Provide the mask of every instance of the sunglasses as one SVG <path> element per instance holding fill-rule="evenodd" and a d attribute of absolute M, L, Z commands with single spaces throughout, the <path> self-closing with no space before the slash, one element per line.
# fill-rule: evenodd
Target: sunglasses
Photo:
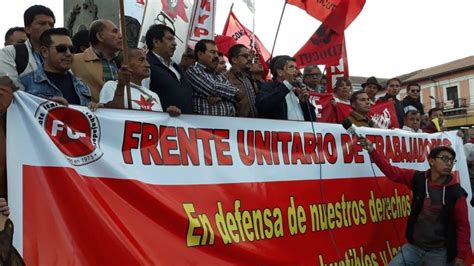
<path fill-rule="evenodd" d="M 56 51 L 59 53 L 66 53 L 68 49 L 71 53 L 75 53 L 76 50 L 74 46 L 70 45 L 57 45 L 55 46 L 47 46 L 50 47 L 55 47 Z"/>

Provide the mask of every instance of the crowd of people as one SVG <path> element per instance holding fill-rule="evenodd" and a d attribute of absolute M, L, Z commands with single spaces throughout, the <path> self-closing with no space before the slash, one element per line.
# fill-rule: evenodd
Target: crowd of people
<path fill-rule="evenodd" d="M 177 45 L 174 30 L 166 25 L 152 25 L 146 33 L 146 49 L 131 47 L 127 48 L 127 58 L 123 58 L 122 35 L 118 27 L 111 20 L 101 19 L 92 22 L 88 30 L 80 31 L 73 36 L 66 28 L 55 28 L 56 17 L 48 7 L 37 5 L 28 8 L 24 13 L 24 27 L 13 27 L 5 34 L 5 46 L 0 52 L 0 110 L 2 112 L 0 126 L 0 197 L 6 197 L 5 113 L 15 90 L 19 89 L 31 94 L 65 105 L 78 105 L 87 106 L 92 110 L 99 108 L 122 108 L 152 111 L 164 111 L 173 116 L 188 114 L 309 121 L 316 121 L 315 107 L 309 102 L 309 92 L 327 93 L 327 79 L 316 65 L 306 66 L 302 73 L 298 70 L 295 59 L 287 55 L 275 56 L 267 63 L 272 79 L 267 80 L 262 65 L 252 48 L 241 44 L 234 45 L 227 51 L 220 51 L 213 40 L 199 40 L 193 49 L 187 47 L 179 62 L 173 62 Z M 403 84 L 399 78 L 388 79 L 386 86 L 380 85 L 375 77 L 370 77 L 362 86 L 363 90 L 353 91 L 351 81 L 346 78 L 337 79 L 333 92 L 333 104 L 340 103 L 350 105 L 353 110 L 347 118 L 356 126 L 375 127 L 374 123 L 368 115 L 371 106 L 379 102 L 393 101 L 400 128 L 413 132 L 426 132 L 431 133 L 443 130 L 443 110 L 434 107 L 426 115 L 420 99 L 420 84 L 408 83 L 406 97 L 400 101 L 397 97 Z M 8 216 L 9 210 L 5 200 L 0 200 L 0 218 Z M 387 93 L 377 99 L 377 95 L 385 88 Z M 126 98 L 129 86 L 131 99 Z M 0 251 L 0 262 L 4 259 Z"/>

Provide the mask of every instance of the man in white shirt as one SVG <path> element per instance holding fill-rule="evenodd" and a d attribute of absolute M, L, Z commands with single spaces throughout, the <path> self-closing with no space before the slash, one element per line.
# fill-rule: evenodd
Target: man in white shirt
<path fill-rule="evenodd" d="M 122 65 L 118 73 L 119 77 L 118 81 L 109 81 L 105 83 L 100 93 L 100 103 L 109 108 L 124 108 L 149 111 L 163 111 L 160 99 L 157 94 L 142 85 L 142 80 L 149 77 L 150 73 L 150 66 L 146 59 L 144 52 L 141 49 L 134 48 L 130 49 L 128 54 L 129 58 L 129 65 Z M 178 115 L 182 112 L 176 106 L 169 106 L 166 111 L 174 116 Z M 131 108 L 129 108 L 126 87 L 127 82 L 130 84 L 131 100 Z"/>

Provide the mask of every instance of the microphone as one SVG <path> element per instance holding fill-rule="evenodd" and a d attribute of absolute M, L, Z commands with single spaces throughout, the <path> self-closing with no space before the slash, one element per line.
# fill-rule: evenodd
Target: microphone
<path fill-rule="evenodd" d="M 295 85 L 301 88 L 307 87 L 306 84 L 304 84 L 302 77 L 297 77 L 294 81 Z"/>
<path fill-rule="evenodd" d="M 355 134 L 359 137 L 361 137 L 361 136 L 357 134 L 356 129 L 352 124 L 352 122 L 347 118 L 343 121 L 342 125 L 348 134 L 352 135 Z"/>

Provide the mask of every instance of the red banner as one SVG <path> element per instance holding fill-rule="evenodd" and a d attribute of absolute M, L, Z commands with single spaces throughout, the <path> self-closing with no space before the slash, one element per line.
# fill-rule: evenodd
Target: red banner
<path fill-rule="evenodd" d="M 232 10 L 231 10 L 228 17 L 226 22 L 224 28 L 222 35 L 225 36 L 229 36 L 233 38 L 237 43 L 242 44 L 249 48 L 255 47 L 255 50 L 262 65 L 264 69 L 265 73 L 268 73 L 267 60 L 271 57 L 270 52 L 265 48 L 263 44 L 256 35 L 254 37 L 256 44 L 254 46 L 253 41 L 253 36 L 252 38 L 253 33 L 242 24 L 240 22 L 236 17 Z M 227 51 L 221 51 L 226 54 L 227 54 Z"/>
<path fill-rule="evenodd" d="M 372 106 L 369 115 L 376 126 L 380 128 L 400 128 L 397 117 L 396 112 L 395 106 L 393 101 L 388 101 L 386 102 L 379 102 Z"/>
<path fill-rule="evenodd" d="M 304 45 L 294 56 L 297 62 L 298 67 L 301 68 L 311 64 L 314 65 L 337 65 L 341 57 L 342 50 L 344 37 L 344 34 L 340 34 L 333 30 L 323 23 L 316 31 L 311 37 Z"/>
<path fill-rule="evenodd" d="M 386 179 L 363 178 L 347 179 L 317 180 L 256 183 L 169 186 L 151 185 L 137 181 L 83 176 L 70 168 L 24 166 L 24 255 L 27 265 L 54 265 L 60 262 L 72 265 L 151 265 L 157 263 L 163 265 L 219 265 L 236 263 L 242 265 L 291 265 L 314 264 L 320 265 L 349 260 L 354 265 L 364 265 L 363 261 L 372 263 L 388 261 L 394 256 L 396 248 L 406 241 L 402 238 L 409 209 L 409 190 Z M 387 199 L 397 203 L 388 210 L 382 210 L 381 206 Z M 353 240 L 355 235 L 364 237 L 363 246 L 354 246 Z M 329 193 L 319 193 L 321 185 Z M 384 238 L 378 237 L 383 230 Z"/>
<path fill-rule="evenodd" d="M 288 0 L 287 3 L 294 5 L 306 11 L 310 15 L 322 22 L 326 22 L 327 26 L 331 28 L 337 32 L 342 34 L 345 30 L 359 14 L 363 8 L 365 4 L 365 0 L 337 0 L 319 1 L 297 0 Z"/>
<path fill-rule="evenodd" d="M 315 107 L 316 117 L 318 122 L 331 123 L 339 123 L 349 116 L 352 110 L 350 105 L 342 103 L 336 103 L 335 107 L 332 101 L 334 98 L 332 94 L 328 93 L 322 93 L 310 92 L 310 101 Z M 399 126 L 394 105 L 392 101 L 382 102 L 373 105 L 371 108 L 368 115 L 378 128 L 399 128 Z"/>

